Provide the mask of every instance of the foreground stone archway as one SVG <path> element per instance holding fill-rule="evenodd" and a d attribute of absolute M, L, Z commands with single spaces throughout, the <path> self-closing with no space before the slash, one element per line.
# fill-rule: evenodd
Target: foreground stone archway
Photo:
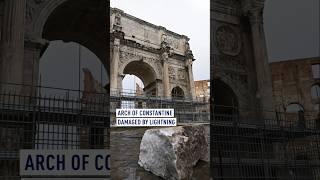
<path fill-rule="evenodd" d="M 1 31 L 0 46 L 0 90 L 2 94 L 5 91 L 13 93 L 17 96 L 21 94 L 26 95 L 20 97 L 31 97 L 36 90 L 31 86 L 37 86 L 39 69 L 39 61 L 43 53 L 46 49 L 50 41 L 57 40 L 62 40 L 66 42 L 75 42 L 84 46 L 93 52 L 101 61 L 104 65 L 107 72 L 109 68 L 108 57 L 108 43 L 106 29 L 109 19 L 107 18 L 108 10 L 107 1 L 103 0 L 2 0 L 0 3 L 0 9 L 5 11 L 0 16 L 0 27 Z M 4 134 L 7 140 L 6 146 L 0 148 L 1 151 L 9 151 L 18 154 L 18 149 L 30 149 L 35 148 L 35 132 L 36 124 L 35 119 L 25 118 L 29 117 L 32 98 L 24 98 L 23 101 L 14 100 L 12 104 L 22 104 L 21 109 L 25 108 L 29 111 L 20 110 L 22 114 L 28 112 L 28 115 L 22 115 L 16 118 L 20 121 L 29 123 L 13 123 L 9 126 L 2 127 L 0 134 Z M 81 133 L 73 132 L 80 136 L 79 148 L 102 148 L 108 146 L 109 141 L 108 138 L 107 122 L 102 122 L 105 123 L 97 128 L 91 125 L 85 127 L 81 127 L 80 123 L 75 125 Z M 0 173 L 2 178 L 6 179 L 20 179 L 19 174 L 19 162 L 16 157 L 0 162 Z M 55 123 L 65 126 L 67 120 L 60 116 L 60 121 Z M 33 113 L 39 113 L 34 107 Z M 26 88 L 22 85 L 28 85 Z M 18 113 L 10 113 L 14 115 Z M 52 118 L 56 120 L 59 118 Z"/>
<path fill-rule="evenodd" d="M 234 90 L 238 97 L 240 113 L 245 117 L 254 117 L 258 114 L 260 118 L 270 119 L 274 117 L 274 113 L 269 113 L 274 111 L 272 96 L 272 85 L 267 53 L 265 37 L 263 25 L 263 12 L 265 0 L 247 0 L 243 1 L 237 0 L 228 1 L 218 0 L 214 0 L 211 4 L 211 31 L 212 42 L 211 51 L 211 58 L 214 62 L 213 71 L 213 78 L 222 80 L 230 87 Z"/>
<path fill-rule="evenodd" d="M 107 71 L 109 70 L 107 51 L 108 44 L 106 32 L 107 14 L 107 2 L 103 0 L 95 0 L 91 1 L 83 0 L 16 0 L 6 1 L 2 4 L 6 10 L 4 17 L 6 23 L 2 26 L 8 26 L 5 36 L 11 34 L 16 34 L 16 36 L 12 37 L 6 42 L 1 42 L 1 51 L 6 53 L 0 57 L 3 65 L 1 67 L 1 82 L 7 82 L 34 86 L 38 85 L 39 59 L 47 47 L 49 42 L 55 40 L 62 40 L 66 42 L 75 42 L 84 46 L 96 54 L 99 58 Z M 32 91 L 29 87 L 15 91 L 24 94 L 30 94 Z M 3 64 L 7 64 L 8 68 Z M 15 18 L 8 18 L 11 16 Z"/>

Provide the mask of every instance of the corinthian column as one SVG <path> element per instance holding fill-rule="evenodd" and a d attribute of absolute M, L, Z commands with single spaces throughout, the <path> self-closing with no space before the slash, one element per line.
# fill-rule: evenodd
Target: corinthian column
<path fill-rule="evenodd" d="M 193 60 L 189 58 L 188 60 L 187 58 L 186 64 L 188 71 L 189 83 L 190 89 L 192 100 L 195 100 L 196 98 L 195 88 L 193 75 L 192 66 Z"/>
<path fill-rule="evenodd" d="M 26 4 L 26 0 L 4 0 L 3 28 L 2 31 L 0 49 L 0 81 L 3 83 L 14 83 L 23 84 L 23 69 L 24 49 L 25 13 Z M 14 86 L 16 87 L 10 88 L 11 92 L 13 90 L 18 93 L 20 93 L 21 87 Z M 0 89 L 1 91 L 9 87 L 2 84 Z"/>
<path fill-rule="evenodd" d="M 111 60 L 110 69 L 110 86 L 111 92 L 116 90 L 117 92 L 118 90 L 118 73 L 120 53 L 120 39 L 115 38 L 113 45 L 113 52 Z"/>
<path fill-rule="evenodd" d="M 163 52 L 162 56 L 163 70 L 163 95 L 165 98 L 169 98 L 170 96 L 170 83 L 169 79 L 168 64 L 168 54 L 167 52 Z"/>
<path fill-rule="evenodd" d="M 42 51 L 49 45 L 49 41 L 42 39 L 37 39 L 37 40 L 26 37 L 24 42 L 24 52 L 23 73 L 23 80 L 24 84 L 31 85 L 26 87 L 21 90 L 21 94 L 26 95 L 33 95 L 37 94 L 37 88 L 35 88 L 38 84 L 40 56 L 41 52 Z"/>
<path fill-rule="evenodd" d="M 250 20 L 252 35 L 252 40 L 256 70 L 258 84 L 257 91 L 257 97 L 260 101 L 260 107 L 263 112 L 263 116 L 268 119 L 273 117 L 273 114 L 267 111 L 274 111 L 273 103 L 273 99 L 272 86 L 271 75 L 268 60 L 267 50 L 264 30 L 263 23 L 263 7 L 255 8 L 249 10 L 248 13 Z"/>

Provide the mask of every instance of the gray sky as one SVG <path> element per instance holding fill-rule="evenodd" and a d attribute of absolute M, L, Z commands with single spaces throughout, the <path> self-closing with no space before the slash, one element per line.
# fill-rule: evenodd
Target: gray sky
<path fill-rule="evenodd" d="M 210 11 L 210 0 L 111 0 L 110 3 L 111 7 L 115 7 L 124 10 L 124 12 L 147 21 L 156 25 L 160 25 L 179 34 L 187 35 L 190 39 L 189 43 L 196 60 L 193 65 L 194 78 L 195 80 L 208 79 L 210 78 Z"/>
<path fill-rule="evenodd" d="M 40 60 L 40 65 L 41 85 L 44 86 L 63 88 L 70 89 L 79 89 L 79 64 L 80 62 L 80 86 L 82 90 L 84 87 L 84 74 L 82 69 L 85 68 L 89 69 L 92 73 L 93 77 L 104 85 L 106 84 L 107 80 L 107 75 L 105 70 L 102 64 L 96 55 L 86 48 L 80 45 L 81 51 L 81 60 L 79 61 L 79 44 L 71 42 L 69 43 L 65 43 L 61 41 L 52 41 Z M 65 95 L 65 92 L 59 91 L 45 91 L 51 95 Z"/>
<path fill-rule="evenodd" d="M 265 31 L 268 48 L 269 60 L 271 62 L 275 61 L 291 59 L 320 56 L 319 53 L 320 50 L 319 45 L 320 40 L 319 35 L 319 0 L 267 0 L 264 13 L 265 19 Z"/>
<path fill-rule="evenodd" d="M 163 0 L 159 1 L 155 0 L 111 0 L 111 6 L 119 8 L 130 14 L 143 19 L 157 25 L 163 26 L 170 30 L 190 37 L 190 45 L 196 59 L 193 68 L 195 80 L 205 79 L 209 79 L 210 73 L 209 67 L 210 61 L 209 42 L 210 38 L 209 13 L 209 0 Z M 319 56 L 319 40 L 319 0 L 267 0 L 265 11 L 265 30 L 268 48 L 268 52 L 270 61 L 276 61 L 290 59 Z M 43 56 L 40 62 L 42 78 L 42 85 L 76 89 L 78 88 L 78 67 L 77 63 L 78 53 L 78 46 L 74 43 L 65 43 L 56 41 L 51 44 Z M 101 74 L 100 69 L 101 65 L 97 57 L 87 49 L 83 48 L 82 57 L 83 60 L 82 67 L 89 67 L 92 71 L 98 81 Z M 132 79 L 128 78 L 133 86 Z"/>

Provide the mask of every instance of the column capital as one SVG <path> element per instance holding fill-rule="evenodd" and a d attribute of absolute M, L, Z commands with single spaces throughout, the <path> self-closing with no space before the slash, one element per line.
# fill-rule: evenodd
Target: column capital
<path fill-rule="evenodd" d="M 242 9 L 245 16 L 249 17 L 251 24 L 263 24 L 263 13 L 265 0 L 243 0 L 242 3 Z"/>
<path fill-rule="evenodd" d="M 264 8 L 265 0 L 242 0 L 241 2 L 242 10 L 245 12 L 255 9 L 262 9 Z"/>
<path fill-rule="evenodd" d="M 26 48 L 41 49 L 44 47 L 48 46 L 49 45 L 49 41 L 44 39 L 35 39 L 25 38 L 24 43 Z"/>
<path fill-rule="evenodd" d="M 185 62 L 187 63 L 185 63 L 187 67 L 192 66 L 193 62 L 193 60 L 189 58 L 189 60 L 188 58 Z"/>
<path fill-rule="evenodd" d="M 114 40 L 113 46 L 115 47 L 119 47 L 120 45 L 120 39 L 116 38 Z"/>
<path fill-rule="evenodd" d="M 248 13 L 248 15 L 250 22 L 252 25 L 257 24 L 263 24 L 263 9 L 253 9 L 255 10 L 250 10 Z"/>

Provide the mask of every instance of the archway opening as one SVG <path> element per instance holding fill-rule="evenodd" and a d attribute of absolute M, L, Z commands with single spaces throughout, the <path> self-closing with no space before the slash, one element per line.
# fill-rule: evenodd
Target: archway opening
<path fill-rule="evenodd" d="M 179 87 L 177 86 L 178 87 L 174 87 L 171 92 L 172 99 L 184 99 L 185 95 L 183 90 Z"/>
<path fill-rule="evenodd" d="M 289 113 L 297 113 L 302 112 L 303 114 L 304 110 L 303 106 L 297 103 L 293 103 L 289 104 L 286 108 L 286 112 Z"/>
<path fill-rule="evenodd" d="M 144 91 L 144 85 L 141 79 L 134 75 L 125 75 L 125 76 L 122 81 L 122 90 L 121 92 L 123 96 L 130 96 L 141 97 L 145 96 Z M 140 108 L 144 107 L 144 103 L 141 101 L 121 101 L 121 108 Z"/>
<path fill-rule="evenodd" d="M 232 89 L 226 84 L 220 80 L 216 79 L 214 81 L 214 87 L 213 91 L 214 95 L 214 104 L 215 104 L 214 108 L 214 112 L 215 114 L 234 115 L 238 114 L 238 99 L 236 95 Z"/>
<path fill-rule="evenodd" d="M 312 99 L 317 100 L 320 98 L 320 85 L 318 84 L 316 84 L 312 86 L 311 89 L 311 95 Z"/>
<path fill-rule="evenodd" d="M 62 41 L 51 41 L 48 47 L 42 56 L 39 62 L 39 80 L 38 84 L 42 87 L 39 93 L 43 95 L 60 97 L 67 96 L 70 98 L 88 98 L 89 94 L 87 93 L 107 93 L 106 87 L 109 81 L 107 71 L 99 58 L 91 51 L 87 48 L 77 43 L 72 42 L 66 43 Z M 74 90 L 76 91 L 68 91 L 68 94 L 63 89 Z M 42 88 L 44 87 L 54 87 L 52 88 Z"/>
<path fill-rule="evenodd" d="M 92 93 L 109 91 L 108 87 L 109 81 L 109 72 L 108 54 L 106 49 L 108 49 L 108 42 L 106 30 L 106 19 L 107 15 L 106 2 L 102 0 L 91 1 L 83 0 L 60 0 L 55 4 L 50 6 L 50 4 L 46 7 L 49 14 L 47 15 L 46 19 L 40 20 L 38 33 L 41 33 L 42 38 L 50 42 L 49 46 L 42 52 L 40 63 L 43 63 L 42 59 L 49 58 L 46 55 L 55 60 L 50 60 L 52 64 L 60 64 L 59 67 L 52 66 L 48 71 L 41 73 L 42 77 L 37 81 L 45 86 L 43 76 L 51 71 L 55 71 L 57 78 L 65 71 L 72 71 L 63 79 L 54 79 L 62 84 L 51 84 L 51 86 L 60 88 L 88 91 Z M 78 76 L 78 80 L 74 78 Z M 71 61 L 74 61 L 72 65 Z"/>
<path fill-rule="evenodd" d="M 138 97 L 133 100 L 121 101 L 121 107 L 124 108 L 146 108 L 146 102 L 138 98 L 145 97 L 155 96 L 157 95 L 157 91 L 156 78 L 155 72 L 151 66 L 145 62 L 141 61 L 133 61 L 126 65 L 123 71 L 124 76 L 122 80 L 122 90 L 121 88 L 122 95 L 129 96 L 133 96 Z"/>
<path fill-rule="evenodd" d="M 134 84 L 134 88 L 136 96 L 137 95 L 141 95 L 150 97 L 151 96 L 156 96 L 158 95 L 158 91 L 156 78 L 156 74 L 154 70 L 150 65 L 145 62 L 141 61 L 133 61 L 126 65 L 126 66 L 123 71 L 124 76 L 130 75 L 134 78 L 129 78 L 130 81 L 131 79 L 131 84 Z M 140 85 L 135 83 L 140 82 Z M 121 89 L 124 90 L 124 89 L 125 88 Z M 139 90 L 139 92 L 136 91 Z"/>
<path fill-rule="evenodd" d="M 286 120 L 289 121 L 285 123 L 292 125 L 290 126 L 295 126 L 300 128 L 304 128 L 306 127 L 304 113 L 304 108 L 301 104 L 297 103 L 290 103 L 286 108 Z"/>
<path fill-rule="evenodd" d="M 35 30 L 37 38 L 41 38 L 50 42 L 49 46 L 43 49 L 40 65 L 46 68 L 37 67 L 38 64 L 34 64 L 34 69 L 35 75 L 40 71 L 42 76 L 36 82 L 42 86 L 46 85 L 55 87 L 50 89 L 55 92 L 47 92 L 55 97 L 41 99 L 44 103 L 40 102 L 42 106 L 56 107 L 57 112 L 61 110 L 79 114 L 105 113 L 106 109 L 103 105 L 107 103 L 105 96 L 99 96 L 102 98 L 97 98 L 96 93 L 105 91 L 107 95 L 109 81 L 108 70 L 109 69 L 108 44 L 106 24 L 108 24 L 108 15 L 107 2 L 103 0 L 87 1 L 89 0 L 58 0 L 53 3 L 50 1 L 43 4 L 43 15 L 36 20 Z M 37 130 L 35 144 L 49 144 L 54 141 L 51 148 L 84 148 L 103 147 L 106 145 L 105 136 L 105 126 L 94 127 L 91 123 L 86 127 L 80 126 L 80 122 L 74 123 L 70 123 L 70 119 L 59 119 L 58 116 L 55 122 L 47 121 L 37 124 Z M 51 60 L 45 60 L 48 54 L 51 54 Z M 105 122 L 99 122 L 96 118 L 94 123 L 108 124 Z M 91 118 L 84 118 L 84 123 Z M 49 146 L 40 147 L 37 148 L 45 148 Z M 60 135 L 65 133 L 65 137 Z M 45 75 L 49 77 L 46 80 Z M 60 55 L 65 57 L 57 57 Z M 77 91 L 69 90 L 73 89 Z"/>

